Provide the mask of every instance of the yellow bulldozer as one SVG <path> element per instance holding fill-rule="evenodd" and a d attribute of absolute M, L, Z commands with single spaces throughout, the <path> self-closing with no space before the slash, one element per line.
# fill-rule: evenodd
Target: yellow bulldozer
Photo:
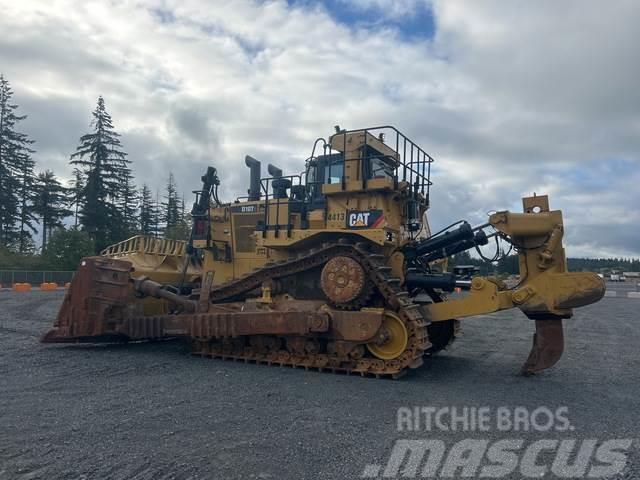
<path fill-rule="evenodd" d="M 219 181 L 216 169 L 209 166 L 191 211 L 193 223 L 188 242 L 138 236 L 107 248 L 101 255 L 83 259 L 68 290 L 53 328 L 41 338 L 45 343 L 150 341 L 181 337 L 191 342 L 194 355 L 381 377 L 397 378 L 422 364 L 425 358 L 448 346 L 458 333 L 459 319 L 517 307 L 536 323 L 533 346 L 521 372 L 527 376 L 556 364 L 564 346 L 562 320 L 572 317 L 572 309 L 598 301 L 604 294 L 604 283 L 595 273 L 568 273 L 563 243 L 562 212 L 550 209 L 546 195 L 523 198 L 523 213 L 501 211 L 491 214 L 485 223 L 474 227 L 462 220 L 437 233 L 430 232 L 426 216 L 430 203 L 432 157 L 393 126 L 346 131 L 339 128 L 328 139 L 318 138 L 301 174 L 287 175 L 273 165 L 268 165 L 268 175 L 262 176 L 260 162 L 248 155 L 244 161 L 250 170 L 248 195 L 228 204 L 218 199 Z M 507 244 L 518 253 L 520 274 L 517 284 L 507 285 L 497 278 L 447 272 L 447 257 L 493 242 Z M 465 292 L 451 296 L 449 292 L 460 289 Z"/>

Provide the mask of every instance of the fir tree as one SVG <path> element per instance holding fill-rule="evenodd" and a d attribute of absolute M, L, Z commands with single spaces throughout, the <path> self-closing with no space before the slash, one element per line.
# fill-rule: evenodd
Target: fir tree
<path fill-rule="evenodd" d="M 37 221 L 34 209 L 34 198 L 35 194 L 34 190 L 35 180 L 35 176 L 34 171 L 35 163 L 26 151 L 21 157 L 20 161 L 19 186 L 18 194 L 20 205 L 20 216 L 18 234 L 18 251 L 23 254 L 33 249 L 34 242 L 31 235 L 37 231 L 34 225 Z"/>
<path fill-rule="evenodd" d="M 138 221 L 137 214 L 139 206 L 139 195 L 133 181 L 133 177 L 130 172 L 126 172 L 122 182 L 117 204 L 119 214 L 121 217 L 121 237 L 127 238 L 133 235 L 138 229 Z"/>
<path fill-rule="evenodd" d="M 152 196 L 151 189 L 144 183 L 139 195 L 140 201 L 140 210 L 139 221 L 140 233 L 144 235 L 150 235 L 157 236 L 158 232 L 157 231 L 156 220 L 158 215 L 157 206 Z"/>
<path fill-rule="evenodd" d="M 191 232 L 191 218 L 190 214 L 185 212 L 185 208 L 184 195 L 182 198 L 178 198 L 177 200 L 179 204 L 178 209 L 178 218 L 175 225 L 166 228 L 164 232 L 164 236 L 169 239 L 182 240 L 187 241 Z"/>
<path fill-rule="evenodd" d="M 18 106 L 11 101 L 13 92 L 8 81 L 0 73 L 0 245 L 9 248 L 16 248 L 21 252 L 25 250 L 30 239 L 29 230 L 33 230 L 29 188 L 33 180 L 33 162 L 31 158 L 33 151 L 30 146 L 34 142 L 28 136 L 15 130 L 17 124 L 27 117 L 15 114 Z"/>
<path fill-rule="evenodd" d="M 180 199 L 177 190 L 177 186 L 173 175 L 170 171 L 166 189 L 166 193 L 164 197 L 165 201 L 162 204 L 163 210 L 162 217 L 162 221 L 164 224 L 165 231 L 170 230 L 177 226 L 180 221 Z"/>
<path fill-rule="evenodd" d="M 79 218 L 81 226 L 95 243 L 96 249 L 100 251 L 110 243 L 120 240 L 122 216 L 117 205 L 121 197 L 123 183 L 129 179 L 131 174 L 126 154 L 122 149 L 119 135 L 114 129 L 111 117 L 106 109 L 104 99 L 99 97 L 92 121 L 93 133 L 83 135 L 75 153 L 71 155 L 70 163 L 79 169 L 83 185 Z"/>
<path fill-rule="evenodd" d="M 36 214 L 40 216 L 42 229 L 42 251 L 44 252 L 47 244 L 47 240 L 51 235 L 53 230 L 58 227 L 62 227 L 62 220 L 73 213 L 68 208 L 68 189 L 64 188 L 56 178 L 52 171 L 48 170 L 39 174 L 35 185 L 34 208 Z"/>
<path fill-rule="evenodd" d="M 56 228 L 52 233 L 47 245 L 47 249 L 43 256 L 48 265 L 48 268 L 62 270 L 75 270 L 81 258 L 92 255 L 95 251 L 95 246 L 92 241 L 87 232 L 83 232 L 76 229 L 72 229 Z"/>
<path fill-rule="evenodd" d="M 153 218 L 154 226 L 154 235 L 159 237 L 160 233 L 160 225 L 161 217 L 160 210 L 159 191 L 160 190 L 156 189 L 156 194 L 155 203 L 156 207 Z"/>
<path fill-rule="evenodd" d="M 79 212 L 81 208 L 84 188 L 83 177 L 82 171 L 78 168 L 74 168 L 73 173 L 74 177 L 69 183 L 68 191 L 71 195 L 71 205 L 73 206 L 74 224 L 75 228 L 77 229 L 79 225 Z"/>

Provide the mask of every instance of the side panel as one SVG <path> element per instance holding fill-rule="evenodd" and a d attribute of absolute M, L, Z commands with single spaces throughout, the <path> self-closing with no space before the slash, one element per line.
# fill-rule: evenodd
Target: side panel
<path fill-rule="evenodd" d="M 232 210 L 231 219 L 233 254 L 233 275 L 235 279 L 266 263 L 266 253 L 265 249 L 257 250 L 257 237 L 256 226 L 258 222 L 264 220 L 264 215 L 260 209 L 256 209 L 255 213 L 239 213 Z"/>

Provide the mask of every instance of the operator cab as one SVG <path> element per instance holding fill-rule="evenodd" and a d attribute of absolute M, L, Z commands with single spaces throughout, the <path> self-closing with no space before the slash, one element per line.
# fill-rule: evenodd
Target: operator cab
<path fill-rule="evenodd" d="M 306 176 L 306 185 L 309 202 L 309 210 L 311 210 L 324 207 L 326 200 L 322 192 L 322 186 L 326 184 L 335 184 L 342 183 L 344 174 L 344 157 L 341 152 L 333 154 L 321 155 L 309 161 Z"/>
<path fill-rule="evenodd" d="M 366 195 L 375 195 L 381 199 L 393 194 L 397 203 L 407 210 L 402 213 L 396 213 L 394 218 L 407 217 L 407 230 L 412 232 L 421 230 L 421 212 L 429 206 L 430 168 L 433 158 L 394 127 L 385 126 L 347 131 L 336 127 L 336 132 L 327 139 L 319 138 L 314 144 L 311 155 L 307 160 L 305 171 L 298 175 L 283 175 L 279 168 L 269 164 L 269 176 L 261 179 L 259 162 L 248 157 L 247 164 L 251 169 L 251 177 L 248 201 L 265 201 L 253 208 L 264 212 L 256 227 L 266 237 L 268 232 L 273 230 L 276 239 L 280 230 L 286 230 L 288 236 L 293 229 L 324 228 L 329 208 L 335 209 L 350 199 L 356 199 L 349 205 L 348 210 L 380 208 L 366 206 Z"/>
<path fill-rule="evenodd" d="M 399 165 L 396 152 L 387 147 L 380 140 L 376 141 L 384 148 L 377 148 L 371 145 L 361 144 L 357 147 L 357 155 L 353 150 L 349 150 L 346 134 L 337 134 L 344 136 L 344 145 L 340 145 L 335 135 L 331 138 L 335 147 L 325 143 L 325 153 L 309 159 L 307 164 L 306 179 L 306 187 L 311 209 L 323 208 L 326 201 L 325 195 L 329 192 L 358 189 L 358 190 L 375 189 L 382 185 L 394 188 L 396 184 L 396 170 Z M 330 153 L 335 150 L 342 150 L 337 153 Z M 369 132 L 365 132 L 366 136 L 370 136 Z M 345 151 L 347 158 L 345 162 Z M 373 138 L 369 138 L 370 143 Z"/>

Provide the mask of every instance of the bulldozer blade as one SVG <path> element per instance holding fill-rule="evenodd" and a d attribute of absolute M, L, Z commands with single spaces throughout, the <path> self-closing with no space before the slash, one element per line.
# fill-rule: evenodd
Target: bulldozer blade
<path fill-rule="evenodd" d="M 521 370 L 521 374 L 525 376 L 531 376 L 538 372 L 549 368 L 555 365 L 561 357 L 564 349 L 563 325 L 561 319 L 553 318 L 555 319 L 539 319 L 535 320 L 536 326 L 536 331 L 533 336 L 533 344 L 529 355 Z"/>
<path fill-rule="evenodd" d="M 131 269 L 131 262 L 103 257 L 85 257 L 81 262 L 67 291 L 53 328 L 44 334 L 39 341 L 43 343 L 64 343 L 87 342 L 97 343 L 102 342 L 123 341 L 123 336 L 114 330 L 115 323 L 121 318 L 130 290 L 129 273 Z"/>

